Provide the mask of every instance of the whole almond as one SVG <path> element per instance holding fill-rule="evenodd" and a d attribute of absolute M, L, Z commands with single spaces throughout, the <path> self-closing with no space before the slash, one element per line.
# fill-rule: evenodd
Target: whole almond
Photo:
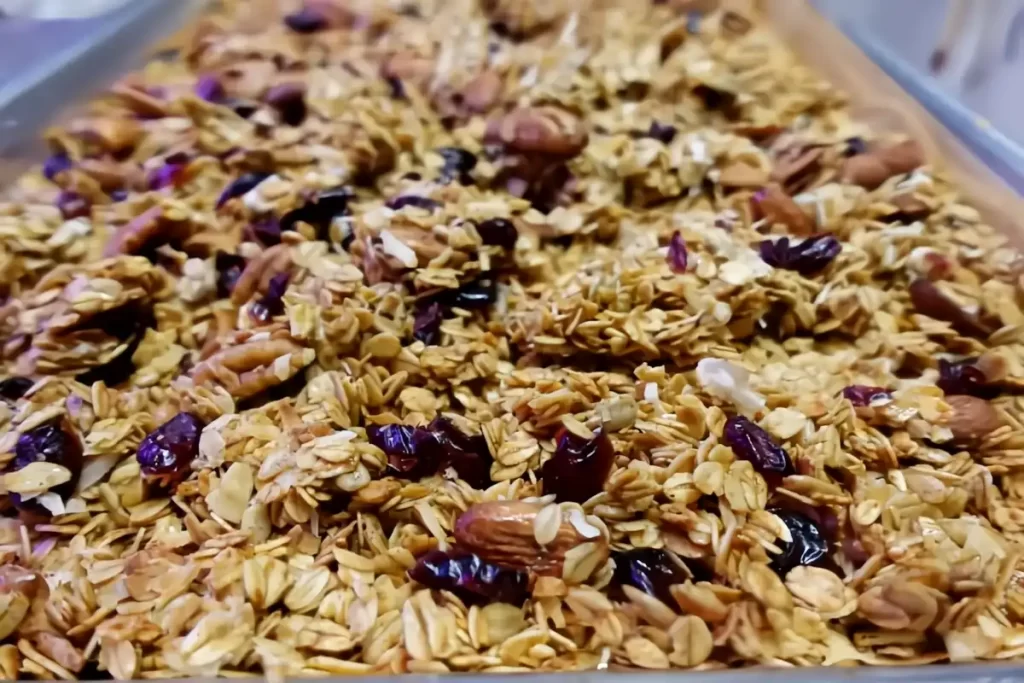
<path fill-rule="evenodd" d="M 883 147 L 872 153 L 887 166 L 891 175 L 909 173 L 924 164 L 926 160 L 922 146 L 916 140 L 907 140 L 900 143 Z"/>
<path fill-rule="evenodd" d="M 541 535 L 548 542 L 542 545 L 535 538 L 535 520 L 545 506 L 539 503 L 519 501 L 492 501 L 473 505 L 458 518 L 454 533 L 457 543 L 462 549 L 472 552 L 488 562 L 515 568 L 530 569 L 538 574 L 560 576 L 567 551 L 586 542 L 596 542 L 603 546 L 603 554 L 607 556 L 607 542 L 602 538 L 587 538 L 567 519 L 562 518 L 553 536 L 549 533 Z"/>
<path fill-rule="evenodd" d="M 952 395 L 944 397 L 945 402 L 951 406 L 952 412 L 947 421 L 947 425 L 953 433 L 954 441 L 958 443 L 969 443 L 981 440 L 1003 425 L 1002 417 L 996 409 L 986 400 L 968 395 Z"/>
<path fill-rule="evenodd" d="M 840 179 L 844 182 L 860 186 L 870 190 L 878 187 L 892 175 L 886 163 L 881 159 L 869 153 L 854 156 L 846 159 L 840 173 Z"/>

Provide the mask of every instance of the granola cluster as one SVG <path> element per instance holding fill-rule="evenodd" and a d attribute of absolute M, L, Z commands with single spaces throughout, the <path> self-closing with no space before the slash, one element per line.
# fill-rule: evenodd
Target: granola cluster
<path fill-rule="evenodd" d="M 491 672 L 892 664 L 1015 658 L 1024 654 L 1024 264 L 913 141 L 876 134 L 850 118 L 844 96 L 799 62 L 757 17 L 706 2 L 611 0 L 305 0 L 304 4 L 224 1 L 179 46 L 118 83 L 70 124 L 47 134 L 53 155 L 7 190 L 0 211 L 0 676 L 149 678 L 220 675 L 316 676 L 368 673 Z"/>

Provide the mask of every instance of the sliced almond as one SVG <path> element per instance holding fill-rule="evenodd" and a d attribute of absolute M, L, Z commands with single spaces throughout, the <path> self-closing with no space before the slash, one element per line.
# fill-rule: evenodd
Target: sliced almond
<path fill-rule="evenodd" d="M 71 480 L 71 471 L 58 464 L 42 461 L 30 463 L 30 464 L 20 469 L 4 475 L 4 484 L 8 492 L 24 494 L 38 494 Z"/>

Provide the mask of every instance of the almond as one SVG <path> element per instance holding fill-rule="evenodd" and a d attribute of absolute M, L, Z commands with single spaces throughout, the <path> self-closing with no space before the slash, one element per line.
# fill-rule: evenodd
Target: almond
<path fill-rule="evenodd" d="M 968 443 L 980 441 L 1003 425 L 1003 421 L 999 412 L 986 400 L 968 395 L 951 395 L 945 397 L 945 401 L 953 410 L 947 421 L 947 425 L 953 433 L 954 441 L 958 443 Z"/>
<path fill-rule="evenodd" d="M 781 152 L 776 160 L 770 176 L 770 180 L 779 184 L 790 194 L 800 191 L 812 181 L 821 168 L 821 162 L 824 151 L 822 147 L 799 145 L 794 145 Z"/>
<path fill-rule="evenodd" d="M 941 290 L 938 285 L 925 278 L 918 278 L 910 284 L 909 289 L 910 298 L 916 312 L 929 317 L 948 322 L 960 333 L 981 338 L 987 338 L 994 330 L 976 314 L 964 309 L 955 301 Z"/>
<path fill-rule="evenodd" d="M 860 186 L 869 189 L 876 189 L 892 175 L 884 161 L 871 154 L 867 153 L 854 156 L 846 159 L 840 173 L 840 179 L 844 182 Z"/>
<path fill-rule="evenodd" d="M 807 235 L 814 232 L 814 222 L 792 198 L 777 184 L 769 184 L 756 195 L 756 205 L 762 216 L 770 223 L 780 223 L 786 226 L 792 234 Z"/>
<path fill-rule="evenodd" d="M 531 570 L 541 575 L 560 576 L 567 551 L 584 543 L 594 542 L 602 546 L 602 555 L 608 556 L 607 540 L 603 537 L 587 537 L 579 529 L 580 523 L 568 514 L 552 521 L 559 523 L 555 534 L 542 534 L 543 539 L 552 538 L 544 546 L 537 542 L 535 532 L 535 519 L 546 506 L 540 503 L 517 501 L 492 501 L 473 505 L 458 518 L 454 533 L 457 543 L 462 549 L 472 552 L 485 561 L 505 566 Z"/>

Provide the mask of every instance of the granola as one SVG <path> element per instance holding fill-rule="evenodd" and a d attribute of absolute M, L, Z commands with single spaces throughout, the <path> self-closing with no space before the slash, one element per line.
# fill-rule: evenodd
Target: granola
<path fill-rule="evenodd" d="M 712 2 L 324 0 L 277 4 L 224 0 L 172 51 L 123 79 L 70 125 L 47 132 L 52 157 L 7 189 L 0 207 L 0 465 L 0 675 L 7 678 L 283 676 L 930 663 L 1024 657 L 1024 260 L 962 197 L 917 141 L 875 133 L 851 117 L 844 96 L 796 60 L 758 16 Z"/>

